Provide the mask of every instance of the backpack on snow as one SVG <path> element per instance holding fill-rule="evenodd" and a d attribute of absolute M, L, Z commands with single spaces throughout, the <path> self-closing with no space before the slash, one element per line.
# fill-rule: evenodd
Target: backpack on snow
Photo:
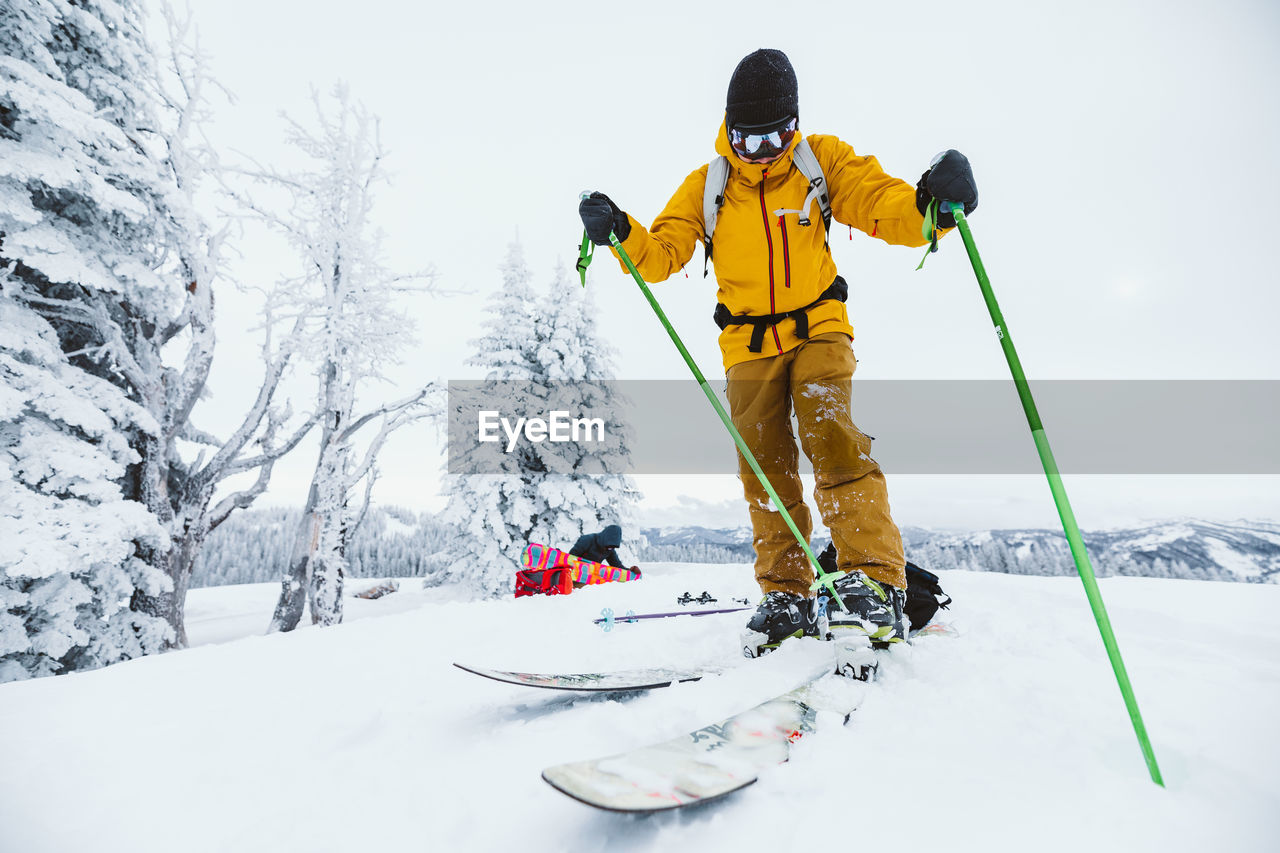
<path fill-rule="evenodd" d="M 952 600 L 942 589 L 936 575 L 908 561 L 906 565 L 907 588 L 904 609 L 910 621 L 912 631 L 917 631 L 923 628 L 932 620 L 938 609 L 947 609 Z"/>
<path fill-rule="evenodd" d="M 572 577 L 570 569 L 563 567 L 539 569 L 523 569 L 516 572 L 514 596 L 519 597 L 542 594 L 550 595 L 568 594 L 573 591 Z"/>
<path fill-rule="evenodd" d="M 939 609 L 947 609 L 952 600 L 942 589 L 936 575 L 908 561 L 906 565 L 907 586 L 904 609 L 910 623 L 910 631 L 913 633 L 925 627 L 932 619 Z M 818 557 L 819 564 L 826 572 L 835 572 L 837 568 L 837 558 L 834 543 L 829 543 L 827 547 Z"/>

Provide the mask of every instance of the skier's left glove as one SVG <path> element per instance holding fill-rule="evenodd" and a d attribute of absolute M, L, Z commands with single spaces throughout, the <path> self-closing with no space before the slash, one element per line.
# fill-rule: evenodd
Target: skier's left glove
<path fill-rule="evenodd" d="M 579 213 L 589 238 L 598 246 L 610 246 L 609 235 L 612 230 L 620 242 L 625 240 L 629 235 L 631 228 L 629 219 L 606 194 L 594 192 L 588 197 L 580 201 Z"/>
<path fill-rule="evenodd" d="M 956 149 L 950 149 L 935 157 L 929 168 L 922 176 L 917 185 L 916 201 L 918 209 L 923 216 L 931 201 L 935 199 L 961 203 L 966 217 L 977 207 L 978 194 L 971 167 L 967 158 Z M 953 228 L 956 224 L 952 212 L 939 210 L 937 223 L 940 228 Z"/>

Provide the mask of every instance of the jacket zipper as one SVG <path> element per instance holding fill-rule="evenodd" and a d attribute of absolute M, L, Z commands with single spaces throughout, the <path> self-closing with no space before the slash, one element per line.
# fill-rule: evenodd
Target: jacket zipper
<path fill-rule="evenodd" d="M 789 250 L 788 243 L 787 230 L 785 224 L 785 216 L 779 218 L 779 222 L 782 238 L 782 245 L 784 261 L 784 286 L 789 289 L 790 283 Z"/>
<path fill-rule="evenodd" d="M 762 214 L 762 219 L 765 230 L 768 248 L 770 314 L 776 314 L 775 293 L 775 279 L 773 267 L 774 256 L 773 245 L 769 222 L 769 216 L 765 199 L 764 181 L 767 175 L 765 171 L 760 184 L 759 195 Z M 783 351 L 775 323 L 771 328 L 772 334 L 779 354 L 783 354 Z"/>

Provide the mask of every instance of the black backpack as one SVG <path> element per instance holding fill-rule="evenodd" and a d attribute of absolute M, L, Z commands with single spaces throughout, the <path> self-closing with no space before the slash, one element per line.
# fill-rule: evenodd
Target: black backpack
<path fill-rule="evenodd" d="M 942 589 L 936 575 L 908 561 L 905 568 L 907 583 L 905 611 L 909 619 L 912 632 L 920 630 L 931 621 L 939 609 L 947 609 L 952 600 Z M 835 572 L 837 568 L 837 557 L 834 543 L 829 543 L 827 547 L 818 557 L 819 565 L 827 572 Z"/>

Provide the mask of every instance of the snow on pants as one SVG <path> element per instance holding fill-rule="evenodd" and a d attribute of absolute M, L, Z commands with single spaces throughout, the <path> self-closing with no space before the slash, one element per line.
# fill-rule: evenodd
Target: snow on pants
<path fill-rule="evenodd" d="M 727 393 L 732 420 L 806 540 L 812 533 L 812 520 L 802 495 L 798 453 L 790 415 L 794 406 L 801 447 L 815 470 L 814 499 L 820 515 L 831 532 L 841 571 L 860 570 L 875 580 L 905 589 L 905 560 L 900 531 L 891 517 L 885 477 L 870 455 L 870 439 L 855 426 L 851 417 L 852 376 L 857 364 L 848 337 L 839 332 L 817 335 L 782 355 L 734 364 L 727 372 Z M 752 523 L 756 579 L 765 593 L 777 590 L 808 596 L 815 572 L 780 513 L 771 509 L 769 495 L 739 452 L 739 470 Z"/>

